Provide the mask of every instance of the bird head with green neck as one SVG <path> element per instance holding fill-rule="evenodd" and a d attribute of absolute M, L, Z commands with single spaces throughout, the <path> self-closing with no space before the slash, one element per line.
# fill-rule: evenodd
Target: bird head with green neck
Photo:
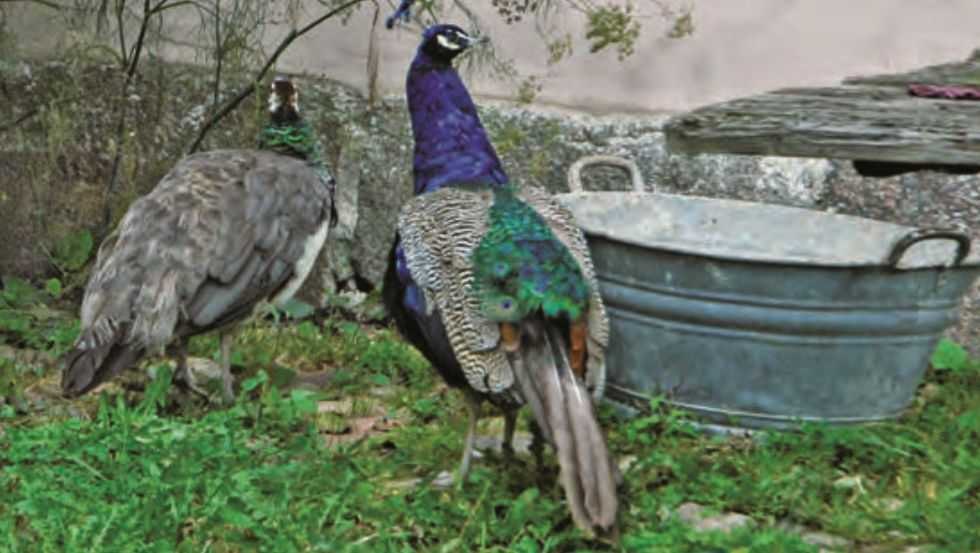
<path fill-rule="evenodd" d="M 268 99 L 268 107 L 272 124 L 283 125 L 293 124 L 299 121 L 300 117 L 299 112 L 298 91 L 290 79 L 283 76 L 277 76 L 272 82 L 270 86 L 271 90 Z"/>
<path fill-rule="evenodd" d="M 312 162 L 322 161 L 317 151 L 319 144 L 311 126 L 301 117 L 299 110 L 298 89 L 288 77 L 278 76 L 271 82 L 268 103 L 269 120 L 259 133 L 258 142 L 259 148 L 273 151 L 286 155 L 303 158 Z"/>

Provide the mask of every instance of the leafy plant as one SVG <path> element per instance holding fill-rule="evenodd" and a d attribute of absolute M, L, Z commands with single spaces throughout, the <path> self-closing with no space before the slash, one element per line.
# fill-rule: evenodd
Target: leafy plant
<path fill-rule="evenodd" d="M 77 271 L 81 269 L 89 259 L 92 253 L 94 246 L 94 240 L 90 231 L 83 229 L 69 234 L 56 242 L 53 249 L 52 254 L 54 262 L 64 271 Z"/>
<path fill-rule="evenodd" d="M 447 391 L 421 357 L 386 328 L 338 320 L 307 318 L 298 322 L 258 319 L 246 325 L 236 346 L 243 373 L 239 399 L 228 409 L 186 407 L 171 385 L 168 365 L 151 362 L 153 377 L 138 394 L 118 387 L 72 403 L 77 414 L 69 417 L 0 405 L 0 550 L 299 551 L 647 551 L 669 553 L 817 553 L 805 532 L 826 532 L 848 539 L 847 551 L 873 543 L 880 551 L 932 544 L 925 551 L 972 551 L 980 547 L 980 480 L 980 367 L 951 342 L 939 344 L 922 396 L 903 420 L 847 429 L 808 424 L 801 432 L 763 434 L 754 438 L 709 436 L 696 431 L 692 417 L 655 397 L 638 416 L 624 421 L 604 406 L 599 415 L 624 476 L 619 545 L 584 539 L 568 521 L 553 456 L 547 454 L 541 471 L 527 453 L 510 462 L 485 449 L 465 486 L 447 491 L 430 484 L 440 472 L 455 467 L 467 424 L 461 397 Z M 696 530 L 677 515 L 687 501 L 703 505 L 706 515 L 734 511 L 751 517 L 755 524 L 727 532 Z M 273 375 L 279 366 L 290 366 L 300 373 L 327 368 L 334 376 L 318 391 L 287 387 Z M 14 375 L 15 383 L 34 376 L 37 367 L 0 360 L 0 376 Z M 208 335 L 192 342 L 193 354 L 211 356 L 218 340 Z M 480 434 L 498 437 L 503 427 L 499 419 L 483 419 Z M 17 296 L 48 300 L 47 293 L 16 283 Z M 34 318 L 27 332 L 38 332 Z"/>
<path fill-rule="evenodd" d="M 962 371 L 967 369 L 969 365 L 969 357 L 967 351 L 960 345 L 947 338 L 942 338 L 938 344 L 937 348 L 931 357 L 930 362 L 933 368 L 937 370 L 957 372 Z"/>

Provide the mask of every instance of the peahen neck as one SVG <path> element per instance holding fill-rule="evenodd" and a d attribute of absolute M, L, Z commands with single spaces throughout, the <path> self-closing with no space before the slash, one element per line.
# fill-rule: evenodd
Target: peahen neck
<path fill-rule="evenodd" d="M 412 63 L 407 78 L 407 96 L 415 144 L 413 169 L 415 194 L 430 192 L 448 185 L 475 184 L 498 186 L 508 183 L 506 174 L 482 124 L 472 99 L 458 74 L 451 64 L 437 61 L 420 49 Z"/>
<path fill-rule="evenodd" d="M 261 130 L 258 137 L 258 148 L 305 160 L 312 166 L 325 184 L 332 186 L 332 178 L 326 165 L 324 149 L 313 127 L 299 116 L 294 110 L 289 110 L 290 113 L 281 113 L 285 109 L 281 109 L 271 114 L 270 120 Z"/>

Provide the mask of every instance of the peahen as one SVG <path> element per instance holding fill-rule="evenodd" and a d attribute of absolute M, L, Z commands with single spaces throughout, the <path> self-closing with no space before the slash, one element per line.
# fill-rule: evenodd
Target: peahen
<path fill-rule="evenodd" d="M 334 180 L 326 167 L 321 145 L 312 126 L 299 115 L 298 92 L 290 80 L 281 76 L 272 81 L 269 99 L 269 120 L 259 133 L 257 149 L 217 150 L 195 154 L 181 159 L 151 192 L 133 202 L 114 233 L 103 242 L 82 301 L 80 336 L 64 360 L 63 391 L 69 398 L 83 394 L 146 357 L 170 346 L 178 361 L 177 379 L 187 379 L 187 338 L 215 329 L 221 333 L 222 393 L 226 401 L 234 398 L 230 369 L 231 325 L 248 317 L 257 304 L 265 299 L 279 304 L 289 299 L 305 280 L 326 240 L 332 218 Z"/>
<path fill-rule="evenodd" d="M 473 102 L 451 61 L 476 41 L 458 27 L 444 24 L 427 28 L 407 76 L 407 95 L 414 137 L 414 197 L 402 208 L 384 282 L 383 299 L 401 334 L 421 351 L 450 385 L 463 390 L 469 412 L 469 425 L 458 476 L 462 481 L 468 472 L 482 403 L 487 400 L 505 413 L 504 450 L 511 453 L 517 410 L 524 404 L 530 405 L 537 431 L 554 446 L 559 461 L 561 482 L 575 523 L 588 532 L 613 530 L 617 513 L 616 472 L 594 412 L 592 399 L 601 395 L 605 377 L 604 352 L 607 344 L 608 324 L 584 237 L 570 213 L 546 192 L 532 187 L 519 188 L 509 181 L 481 123 Z"/>

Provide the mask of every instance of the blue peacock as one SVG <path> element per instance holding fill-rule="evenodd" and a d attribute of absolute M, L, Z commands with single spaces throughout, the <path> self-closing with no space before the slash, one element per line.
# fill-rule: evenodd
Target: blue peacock
<path fill-rule="evenodd" d="M 501 408 L 505 414 L 504 452 L 511 452 L 517 411 L 523 404 L 532 408 L 534 430 L 554 447 L 560 466 L 560 478 L 574 522 L 585 531 L 603 533 L 614 529 L 617 509 L 616 474 L 591 401 L 601 395 L 605 377 L 604 353 L 608 338 L 608 323 L 584 237 L 570 213 L 546 192 L 533 187 L 518 187 L 510 182 L 478 116 L 476 106 L 451 62 L 477 41 L 455 25 L 439 24 L 427 28 L 408 73 L 406 88 L 415 144 L 413 169 L 415 196 L 401 210 L 382 295 L 400 333 L 422 352 L 450 385 L 463 390 L 469 412 L 469 425 L 458 477 L 464 480 L 469 469 L 481 405 L 487 401 Z"/>

